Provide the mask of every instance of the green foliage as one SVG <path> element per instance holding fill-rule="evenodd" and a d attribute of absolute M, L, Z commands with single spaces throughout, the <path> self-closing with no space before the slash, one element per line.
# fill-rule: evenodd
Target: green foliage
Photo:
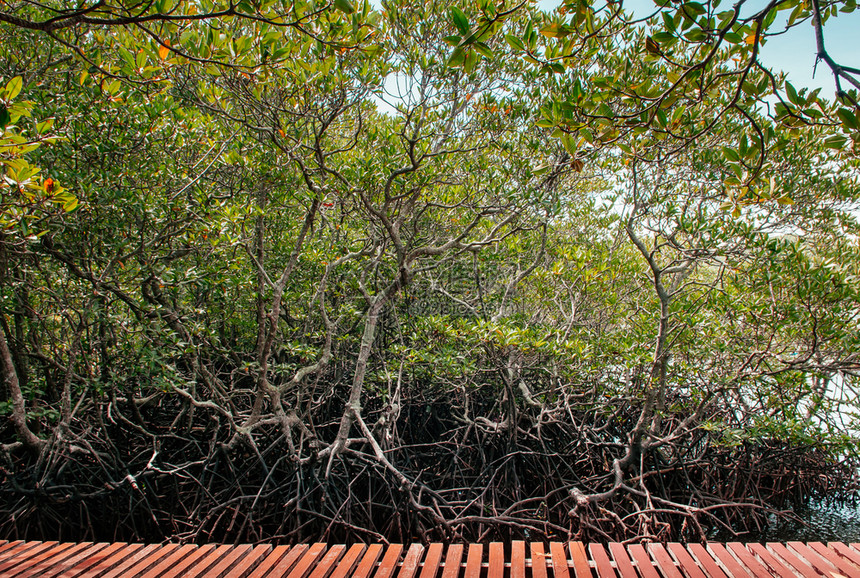
<path fill-rule="evenodd" d="M 516 453 L 523 438 L 545 444 L 545 427 L 573 452 L 608 448 L 581 478 L 602 492 L 627 445 L 661 472 L 675 446 L 693 455 L 705 446 L 729 452 L 775 444 L 816 448 L 837 461 L 856 443 L 856 384 L 860 340 L 858 112 L 848 91 L 835 103 L 762 68 L 756 57 L 783 10 L 791 26 L 810 18 L 810 4 L 791 0 L 749 16 L 707 1 L 658 5 L 647 23 L 635 25 L 616 3 L 567 2 L 552 15 L 509 2 L 448 3 L 362 2 L 192 2 L 164 0 L 135 6 L 112 2 L 82 3 L 83 19 L 34 37 L 46 22 L 72 22 L 60 3 L 44 2 L 3 8 L 25 23 L 0 29 L 8 49 L 1 57 L 0 305 L 27 406 L 23 417 L 61 441 L 123 427 L 148 440 L 187 439 L 206 429 L 199 447 L 287 448 L 290 463 L 318 465 L 358 455 L 352 422 L 359 413 L 395 460 L 400 403 L 422 405 L 429 421 L 440 405 L 464 430 Z M 13 404 L 3 399 L 0 413 L 13 415 Z M 338 423 L 350 434 L 338 447 Z"/>
<path fill-rule="evenodd" d="M 25 238 L 33 240 L 45 232 L 44 221 L 57 208 L 64 212 L 71 212 L 77 207 L 78 199 L 51 177 L 43 177 L 41 168 L 30 163 L 27 158 L 42 144 L 57 142 L 58 138 L 50 133 L 54 123 L 53 117 L 35 124 L 35 134 L 28 136 L 29 132 L 20 126 L 31 118 L 33 102 L 17 100 L 24 84 L 21 76 L 15 76 L 7 81 L 0 91 L 0 126 L 2 130 L 0 137 L 0 163 L 4 167 L 0 184 L 3 199 L 0 205 L 0 228 Z"/>

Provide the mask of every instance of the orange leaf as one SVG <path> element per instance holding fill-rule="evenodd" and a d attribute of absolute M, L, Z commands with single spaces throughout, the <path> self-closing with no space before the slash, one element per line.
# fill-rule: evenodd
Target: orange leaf
<path fill-rule="evenodd" d="M 169 40 L 165 40 L 164 45 L 160 46 L 158 52 L 159 52 L 159 56 L 162 60 L 166 59 L 170 52 L 169 48 L 170 44 Z"/>
<path fill-rule="evenodd" d="M 745 38 L 745 43 L 751 45 L 755 44 L 756 40 L 756 35 L 757 34 L 753 33 L 749 35 Z"/>
<path fill-rule="evenodd" d="M 55 181 L 51 178 L 48 178 L 44 180 L 43 186 L 45 191 L 49 194 L 53 193 L 56 187 L 56 185 Z"/>

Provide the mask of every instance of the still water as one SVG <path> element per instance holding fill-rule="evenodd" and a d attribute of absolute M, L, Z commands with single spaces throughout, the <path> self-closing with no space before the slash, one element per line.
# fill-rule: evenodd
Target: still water
<path fill-rule="evenodd" d="M 743 536 L 742 540 L 771 541 L 788 541 L 792 540 L 807 541 L 821 541 L 860 542 L 860 502 L 837 504 L 824 501 L 816 501 L 807 506 L 795 510 L 795 514 L 806 523 L 788 520 L 775 523 L 765 532 L 758 536 Z"/>

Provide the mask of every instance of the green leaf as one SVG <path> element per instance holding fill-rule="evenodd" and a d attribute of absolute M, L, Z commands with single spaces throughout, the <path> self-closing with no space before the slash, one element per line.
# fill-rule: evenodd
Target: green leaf
<path fill-rule="evenodd" d="M 11 100 L 17 97 L 21 90 L 23 85 L 21 76 L 16 76 L 9 81 L 5 87 L 6 99 Z"/>
<path fill-rule="evenodd" d="M 526 47 L 520 38 L 511 34 L 509 34 L 504 37 L 512 49 L 518 51 L 525 51 Z"/>
<path fill-rule="evenodd" d="M 546 173 L 550 170 L 551 166 L 551 164 L 547 164 L 541 166 L 534 169 L 533 174 L 535 176 L 540 176 Z"/>
<path fill-rule="evenodd" d="M 493 51 L 489 47 L 489 46 L 482 42 L 476 42 L 473 47 L 479 53 L 489 59 L 493 59 L 494 55 Z"/>
<path fill-rule="evenodd" d="M 464 64 L 464 71 L 468 73 L 473 72 L 479 60 L 477 51 L 473 50 L 469 50 L 466 54 Z"/>
<path fill-rule="evenodd" d="M 701 3 L 695 2 L 687 2 L 682 6 L 682 10 L 687 14 L 691 14 L 696 16 L 706 13 L 705 7 Z"/>
<path fill-rule="evenodd" d="M 844 108 L 840 108 L 837 112 L 837 114 L 845 127 L 849 129 L 860 130 L 860 123 L 855 115 L 848 109 Z"/>
<path fill-rule="evenodd" d="M 666 30 L 670 32 L 674 32 L 676 30 L 676 26 L 673 17 L 667 12 L 662 12 L 662 16 Z"/>
<path fill-rule="evenodd" d="M 454 7 L 448 12 L 455 26 L 460 32 L 462 35 L 466 35 L 469 31 L 470 27 L 468 18 L 462 10 L 456 7 Z"/>
<path fill-rule="evenodd" d="M 786 82 L 785 87 L 787 96 L 790 102 L 796 105 L 801 105 L 802 101 L 798 96 L 796 89 L 788 82 Z"/>
<path fill-rule="evenodd" d="M 54 124 L 55 118 L 50 118 L 46 120 L 37 124 L 37 132 L 43 134 L 51 130 Z"/>
<path fill-rule="evenodd" d="M 847 137 L 840 135 L 836 135 L 828 138 L 824 140 L 824 146 L 828 148 L 835 149 L 840 149 L 844 146 L 847 141 Z"/>
<path fill-rule="evenodd" d="M 136 66 L 136 62 L 134 57 L 129 50 L 128 50 L 123 46 L 120 45 L 118 49 L 119 53 L 121 57 L 128 65 L 133 70 Z"/>
<path fill-rule="evenodd" d="M 452 53 L 448 60 L 447 65 L 448 67 L 452 67 L 454 68 L 462 66 L 464 62 L 466 57 L 466 53 L 462 47 L 457 47 Z"/>
<path fill-rule="evenodd" d="M 684 38 L 692 42 L 699 42 L 703 41 L 708 38 L 707 34 L 700 28 L 696 27 L 697 28 L 693 28 L 684 35 Z"/>
<path fill-rule="evenodd" d="M 772 25 L 776 18 L 778 10 L 777 8 L 772 8 L 766 16 L 762 26 L 764 29 L 768 29 Z"/>
<path fill-rule="evenodd" d="M 11 121 L 11 117 L 4 103 L 0 103 L 0 126 L 3 130 L 9 125 Z"/>
<path fill-rule="evenodd" d="M 334 0 L 334 5 L 336 9 L 346 14 L 351 14 L 355 12 L 355 8 L 352 3 L 348 0 Z"/>
<path fill-rule="evenodd" d="M 78 205 L 78 200 L 75 196 L 70 196 L 70 198 L 63 203 L 63 210 L 66 212 L 70 212 L 74 210 Z"/>
<path fill-rule="evenodd" d="M 559 37 L 560 26 L 554 23 L 549 25 L 545 26 L 540 29 L 540 33 L 547 37 L 552 38 Z"/>
<path fill-rule="evenodd" d="M 728 161 L 733 162 L 739 162 L 740 158 L 739 154 L 735 150 L 728 147 L 722 147 L 722 151 L 723 155 Z"/>
<path fill-rule="evenodd" d="M 659 45 L 652 37 L 647 37 L 645 44 L 646 50 L 650 53 L 660 55 L 661 51 Z"/>

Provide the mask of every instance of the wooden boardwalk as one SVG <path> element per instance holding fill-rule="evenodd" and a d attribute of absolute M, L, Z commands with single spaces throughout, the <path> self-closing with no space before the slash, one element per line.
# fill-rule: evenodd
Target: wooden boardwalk
<path fill-rule="evenodd" d="M 114 543 L 0 542 L 0 577 L 87 578 L 255 578 L 274 577 L 297 578 L 638 578 L 761 578 L 775 576 L 782 578 L 816 578 L 820 576 L 860 578 L 860 544 L 801 542 L 758 544 L 729 543 L 648 545 L 553 543 L 474 544 L 390 546 L 358 544 L 351 546 L 319 544 L 294 546 L 244 545 L 153 545 Z"/>

